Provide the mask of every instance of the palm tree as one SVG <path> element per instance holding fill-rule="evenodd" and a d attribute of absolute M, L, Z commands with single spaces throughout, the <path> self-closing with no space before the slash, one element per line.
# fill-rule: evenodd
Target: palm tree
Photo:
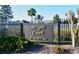
<path fill-rule="evenodd" d="M 31 20 L 33 23 L 33 16 L 37 15 L 36 14 L 36 10 L 33 8 L 29 8 L 31 9 L 27 10 L 28 14 L 28 16 L 31 16 Z"/>
<path fill-rule="evenodd" d="M 38 14 L 35 19 L 36 20 L 39 22 L 41 22 L 43 18 L 44 17 Z"/>

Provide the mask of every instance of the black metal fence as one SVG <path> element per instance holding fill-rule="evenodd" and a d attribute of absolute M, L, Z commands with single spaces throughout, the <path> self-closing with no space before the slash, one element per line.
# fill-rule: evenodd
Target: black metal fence
<path fill-rule="evenodd" d="M 70 25 L 68 24 L 58 23 L 60 24 L 54 24 L 54 42 L 58 44 L 71 44 L 72 42 L 70 30 Z M 74 25 L 74 29 L 76 29 L 77 25 L 75 23 Z"/>

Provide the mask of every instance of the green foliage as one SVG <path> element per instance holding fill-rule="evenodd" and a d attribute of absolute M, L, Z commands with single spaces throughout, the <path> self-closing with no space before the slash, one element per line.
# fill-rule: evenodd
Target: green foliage
<path fill-rule="evenodd" d="M 8 19 L 12 19 L 13 17 L 12 11 L 10 5 L 0 5 L 1 9 L 0 10 L 0 16 L 1 22 L 5 22 L 10 20 Z"/>
<path fill-rule="evenodd" d="M 63 47 L 57 45 L 55 46 L 53 51 L 57 54 L 63 54 L 64 52 L 64 51 Z"/>
<path fill-rule="evenodd" d="M 39 22 L 42 22 L 43 16 L 42 16 L 39 14 L 38 14 L 35 19 L 36 20 Z"/>
<path fill-rule="evenodd" d="M 27 10 L 28 14 L 28 16 L 31 16 L 31 20 L 33 23 L 33 16 L 37 15 L 36 14 L 36 10 L 33 8 L 29 8 L 31 9 Z"/>
<path fill-rule="evenodd" d="M 21 37 L 7 36 L 9 37 L 0 37 L 0 51 L 12 52 L 16 52 L 20 51 L 19 52 L 23 50 L 21 49 L 24 49 L 26 43 L 24 42 L 27 40 Z"/>
<path fill-rule="evenodd" d="M 36 14 L 36 10 L 33 8 L 31 8 L 27 11 L 29 16 L 35 16 Z"/>
<path fill-rule="evenodd" d="M 61 38 L 60 41 L 71 41 L 71 33 L 68 31 L 64 30 L 60 30 L 60 35 L 61 33 L 60 38 Z M 57 42 L 58 40 L 58 32 L 56 31 L 54 31 L 54 41 Z M 67 28 L 67 30 L 68 30 L 68 29 Z"/>
<path fill-rule="evenodd" d="M 31 47 L 37 45 L 36 42 L 28 41 L 27 45 Z"/>
<path fill-rule="evenodd" d="M 53 18 L 53 23 L 58 23 L 58 21 L 61 21 L 59 15 L 57 13 Z"/>
<path fill-rule="evenodd" d="M 72 40 L 70 34 L 66 34 L 66 36 L 64 38 L 65 41 L 71 41 Z"/>

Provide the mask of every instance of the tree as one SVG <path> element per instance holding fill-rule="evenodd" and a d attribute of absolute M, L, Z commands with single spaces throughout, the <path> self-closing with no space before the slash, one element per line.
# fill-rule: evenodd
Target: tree
<path fill-rule="evenodd" d="M 29 8 L 31 9 L 27 10 L 29 16 L 31 16 L 31 20 L 33 23 L 33 16 L 37 15 L 36 14 L 36 10 L 33 8 Z"/>
<path fill-rule="evenodd" d="M 39 22 L 42 22 L 43 16 L 39 15 L 37 15 L 35 19 L 36 20 Z"/>
<path fill-rule="evenodd" d="M 8 20 L 13 18 L 13 16 L 12 11 L 10 5 L 0 5 L 1 9 L 0 7 L 0 20 L 1 22 L 5 22 L 10 21 Z"/>
<path fill-rule="evenodd" d="M 78 19 L 77 19 L 77 29 L 76 29 L 76 34 L 77 36 L 76 39 L 78 40 L 79 39 L 79 9 L 77 9 Z M 77 42 L 79 42 L 77 41 Z M 78 44 L 78 43 L 77 44 Z"/>
<path fill-rule="evenodd" d="M 75 40 L 78 40 L 77 36 L 78 36 L 79 24 L 79 10 L 77 10 L 78 18 L 77 24 L 77 28 L 75 30 L 74 27 L 74 16 L 75 16 L 74 12 L 69 10 L 67 14 L 65 15 L 68 17 L 68 21 L 70 25 L 71 34 L 72 42 L 72 46 L 75 47 L 76 45 L 74 44 L 76 44 Z"/>
<path fill-rule="evenodd" d="M 61 21 L 59 15 L 57 13 L 53 18 L 53 23 L 58 23 L 58 21 Z"/>

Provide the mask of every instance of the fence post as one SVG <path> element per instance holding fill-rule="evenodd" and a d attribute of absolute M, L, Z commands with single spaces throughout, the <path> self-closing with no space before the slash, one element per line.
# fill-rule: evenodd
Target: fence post
<path fill-rule="evenodd" d="M 58 21 L 58 45 L 60 45 L 60 21 Z"/>
<path fill-rule="evenodd" d="M 52 38 L 52 45 L 54 45 L 54 24 L 52 24 L 52 33 L 53 31 Z"/>
<path fill-rule="evenodd" d="M 20 26 L 20 34 L 22 38 L 23 36 L 23 23 L 21 23 Z"/>

